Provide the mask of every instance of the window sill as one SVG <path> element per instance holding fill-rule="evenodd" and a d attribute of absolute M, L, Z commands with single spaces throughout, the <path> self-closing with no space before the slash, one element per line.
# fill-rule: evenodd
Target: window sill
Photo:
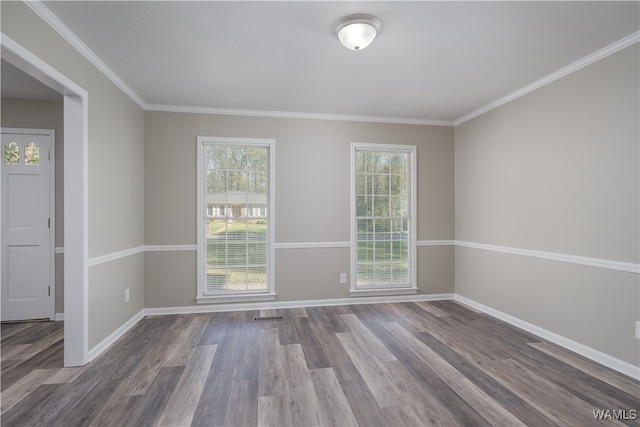
<path fill-rule="evenodd" d="M 417 294 L 419 288 L 415 287 L 410 288 L 396 288 L 374 289 L 350 290 L 350 297 L 381 296 L 406 295 Z"/>
<path fill-rule="evenodd" d="M 240 295 L 236 294 L 232 295 L 208 296 L 200 296 L 196 297 L 197 304 L 207 304 L 224 303 L 247 302 L 251 302 L 270 301 L 275 300 L 277 294 L 273 293 L 266 294 L 262 293 L 260 294 L 256 294 Z"/>

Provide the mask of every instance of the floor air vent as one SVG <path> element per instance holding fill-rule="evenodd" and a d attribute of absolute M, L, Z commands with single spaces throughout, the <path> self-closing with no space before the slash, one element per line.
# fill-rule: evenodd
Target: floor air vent
<path fill-rule="evenodd" d="M 282 316 L 272 316 L 268 317 L 257 317 L 254 319 L 256 322 L 275 321 L 281 321 L 283 320 Z"/>

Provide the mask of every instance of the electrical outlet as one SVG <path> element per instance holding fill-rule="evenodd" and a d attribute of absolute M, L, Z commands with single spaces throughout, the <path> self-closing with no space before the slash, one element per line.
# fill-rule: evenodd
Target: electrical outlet
<path fill-rule="evenodd" d="M 340 284 L 346 284 L 347 282 L 347 274 L 345 273 L 340 273 Z"/>
<path fill-rule="evenodd" d="M 126 290 L 125 288 L 125 302 L 129 302 L 130 298 L 130 291 L 128 287 Z"/>
<path fill-rule="evenodd" d="M 640 339 L 640 321 L 636 321 L 635 336 L 638 339 Z"/>

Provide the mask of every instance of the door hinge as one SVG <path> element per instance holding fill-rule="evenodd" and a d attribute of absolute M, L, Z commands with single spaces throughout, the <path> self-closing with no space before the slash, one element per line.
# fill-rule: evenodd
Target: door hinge
<path fill-rule="evenodd" d="M 49 217 L 48 219 L 48 227 L 50 230 L 51 226 L 51 221 Z"/>
<path fill-rule="evenodd" d="M 48 154 L 48 159 L 50 162 L 51 158 L 51 152 L 49 149 Z"/>
<path fill-rule="evenodd" d="M 50 298 L 51 295 L 51 291 L 50 293 L 51 289 L 51 288 L 52 287 L 48 286 L 48 295 Z"/>

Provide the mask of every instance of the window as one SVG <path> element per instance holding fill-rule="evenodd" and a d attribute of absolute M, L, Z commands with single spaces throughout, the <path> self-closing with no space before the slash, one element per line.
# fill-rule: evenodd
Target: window
<path fill-rule="evenodd" d="M 20 158 L 20 150 L 18 146 L 15 141 L 10 141 L 5 148 L 5 165 L 15 165 L 19 164 Z"/>
<path fill-rule="evenodd" d="M 352 143 L 351 151 L 351 213 L 351 258 L 352 270 L 351 295 L 392 294 L 414 293 L 417 291 L 415 257 L 415 178 L 416 174 L 415 159 L 416 147 L 411 146 Z"/>
<path fill-rule="evenodd" d="M 33 142 L 28 142 L 24 148 L 24 165 L 30 166 L 31 165 L 38 165 L 40 164 L 39 160 L 40 150 L 38 145 Z M 4 160 L 6 165 L 19 165 L 21 161 L 20 156 L 20 148 L 15 141 L 10 141 L 5 147 L 5 158 Z"/>
<path fill-rule="evenodd" d="M 198 290 L 197 299 L 199 303 L 241 300 L 262 300 L 274 298 L 273 243 L 273 177 L 275 141 L 258 139 L 220 138 L 198 137 Z"/>
<path fill-rule="evenodd" d="M 25 165 L 39 165 L 39 147 L 33 142 L 29 142 L 26 146 L 24 151 L 25 161 Z"/>

